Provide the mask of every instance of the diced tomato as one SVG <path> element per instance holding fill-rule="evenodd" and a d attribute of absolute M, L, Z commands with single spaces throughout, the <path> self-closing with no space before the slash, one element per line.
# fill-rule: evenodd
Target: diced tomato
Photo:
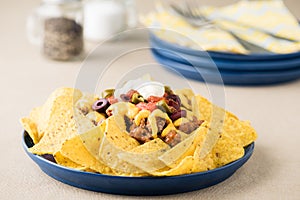
<path fill-rule="evenodd" d="M 132 89 L 130 90 L 126 93 L 126 97 L 127 95 L 131 100 L 134 93 L 139 93 L 135 90 Z"/>
<path fill-rule="evenodd" d="M 149 102 L 155 103 L 165 98 L 161 97 L 155 96 L 149 96 L 147 99 L 148 103 Z"/>
<path fill-rule="evenodd" d="M 117 103 L 118 101 L 119 100 L 113 97 L 115 96 L 109 96 L 111 97 L 107 97 L 107 101 L 111 104 Z"/>
<path fill-rule="evenodd" d="M 141 102 L 139 103 L 135 106 L 142 110 L 149 110 L 151 112 L 157 108 L 156 103 L 157 102 L 152 102 L 144 103 L 146 102 Z"/>

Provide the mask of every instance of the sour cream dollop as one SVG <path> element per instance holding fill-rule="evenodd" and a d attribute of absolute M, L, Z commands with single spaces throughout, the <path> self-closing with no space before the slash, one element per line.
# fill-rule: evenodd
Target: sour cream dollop
<path fill-rule="evenodd" d="M 163 84 L 159 82 L 153 81 L 149 78 L 138 78 L 140 79 L 131 80 L 125 83 L 121 88 L 117 88 L 114 93 L 114 97 L 121 101 L 121 94 L 125 94 L 132 89 L 138 91 L 140 95 L 141 95 L 146 99 L 151 96 L 163 97 L 161 96 L 163 96 L 165 92 L 165 88 Z"/>

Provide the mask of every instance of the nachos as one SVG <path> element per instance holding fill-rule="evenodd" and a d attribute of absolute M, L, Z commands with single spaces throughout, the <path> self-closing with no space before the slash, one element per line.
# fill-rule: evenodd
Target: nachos
<path fill-rule="evenodd" d="M 47 100 L 45 104 L 32 110 L 29 116 L 21 119 L 21 123 L 34 144 L 28 149 L 31 153 L 50 158 L 59 165 L 88 172 L 122 176 L 172 176 L 205 171 L 220 167 L 239 159 L 244 155 L 244 147 L 254 142 L 258 135 L 248 121 L 243 121 L 233 114 L 213 104 L 201 95 L 196 94 L 190 89 L 173 90 L 161 83 L 149 80 L 138 79 L 127 82 L 122 88 L 105 90 L 101 95 L 87 94 L 72 88 L 61 88 L 54 91 Z"/>

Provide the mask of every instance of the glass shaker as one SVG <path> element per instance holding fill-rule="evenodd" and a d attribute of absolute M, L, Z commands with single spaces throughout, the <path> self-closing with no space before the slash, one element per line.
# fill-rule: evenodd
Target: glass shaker
<path fill-rule="evenodd" d="M 114 38 L 112 37 L 117 36 L 122 32 L 128 29 L 136 28 L 137 20 L 135 4 L 135 0 L 87 0 L 84 4 L 84 36 L 86 40 L 94 42 L 99 42 L 109 38 Z"/>
<path fill-rule="evenodd" d="M 63 61 L 75 59 L 77 57 L 83 52 L 84 45 L 83 38 L 83 13 L 82 4 L 80 0 L 43 0 L 41 5 L 28 17 L 27 24 L 27 33 L 29 39 L 31 43 L 39 45 L 43 54 L 47 57 L 56 60 L 63 60 Z"/>

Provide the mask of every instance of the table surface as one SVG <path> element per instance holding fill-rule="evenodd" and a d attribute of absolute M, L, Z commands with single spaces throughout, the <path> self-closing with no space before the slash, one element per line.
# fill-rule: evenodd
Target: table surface
<path fill-rule="evenodd" d="M 57 181 L 44 174 L 26 155 L 21 144 L 22 128 L 18 120 L 23 116 L 27 116 L 32 108 L 41 105 L 52 91 L 57 88 L 63 86 L 88 88 L 95 91 L 102 88 L 114 86 L 126 71 L 134 74 L 132 70 L 138 66 L 153 66 L 152 71 L 158 74 L 164 74 L 160 78 L 168 77 L 168 81 L 178 84 L 174 75 L 168 72 L 158 73 L 158 68 L 147 47 L 147 36 L 142 29 L 132 35 L 112 42 L 102 44 L 91 53 L 87 61 L 62 62 L 52 61 L 41 56 L 37 47 L 30 45 L 26 38 L 25 24 L 27 15 L 38 5 L 39 1 L 35 0 L 20 1 L 13 0 L 1 2 L 0 13 L 0 74 L 1 108 L 0 117 L 1 121 L 0 170 L 0 199 L 28 199 L 32 200 L 37 199 L 136 199 L 218 199 L 300 199 L 300 163 L 299 148 L 300 134 L 299 130 L 300 112 L 300 80 L 288 83 L 276 85 L 255 87 L 219 86 L 207 87 L 202 83 L 186 80 L 178 85 L 189 84 L 209 98 L 210 92 L 216 90 L 224 92 L 225 108 L 233 112 L 242 119 L 250 120 L 258 133 L 258 138 L 253 156 L 246 164 L 231 177 L 225 181 L 215 186 L 197 191 L 177 195 L 153 197 L 130 197 L 93 192 L 75 188 Z M 109 67 L 105 74 L 97 80 L 94 74 L 89 74 L 95 78 L 91 81 L 87 78 L 85 83 L 79 81 L 85 76 L 84 72 L 96 70 L 107 65 L 106 60 L 115 56 L 117 58 Z M 152 1 L 139 0 L 137 6 L 139 12 L 144 13 L 152 9 L 153 5 Z M 300 4 L 298 0 L 290 0 L 285 2 L 296 16 L 300 17 Z M 231 1 L 216 1 L 208 1 L 213 5 L 223 5 Z M 92 50 L 97 45 L 92 43 L 86 43 L 86 52 Z M 121 47 L 130 50 L 121 57 L 118 51 Z M 93 81 L 98 81 L 96 87 Z"/>

